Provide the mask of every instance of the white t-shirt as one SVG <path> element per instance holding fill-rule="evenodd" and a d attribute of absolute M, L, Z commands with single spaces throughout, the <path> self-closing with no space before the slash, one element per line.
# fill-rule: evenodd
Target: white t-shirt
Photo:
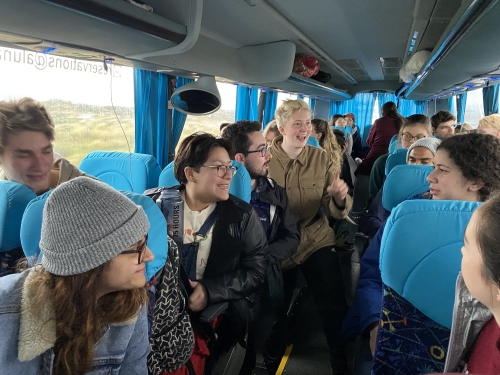
<path fill-rule="evenodd" d="M 216 203 L 211 204 L 207 208 L 200 212 L 191 210 L 188 205 L 184 202 L 184 228 L 183 243 L 186 244 L 192 243 L 194 239 L 193 233 L 199 231 L 201 227 L 209 216 L 216 208 Z M 210 252 L 214 225 L 208 232 L 206 238 L 199 243 L 196 268 L 196 279 L 202 279 L 204 274 Z M 185 195 L 182 191 L 182 197 L 185 201 Z"/>

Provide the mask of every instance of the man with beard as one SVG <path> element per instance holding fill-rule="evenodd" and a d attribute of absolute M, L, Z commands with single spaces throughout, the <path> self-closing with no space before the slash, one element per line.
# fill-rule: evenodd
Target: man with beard
<path fill-rule="evenodd" d="M 283 277 L 281 269 L 281 262 L 290 258 L 295 252 L 300 242 L 300 234 L 290 211 L 285 189 L 277 185 L 275 181 L 267 177 L 269 163 L 272 157 L 264 137 L 261 131 L 261 123 L 254 121 L 239 121 L 225 127 L 222 137 L 231 140 L 235 148 L 235 160 L 243 164 L 246 168 L 251 178 L 252 193 L 250 202 L 257 212 L 266 233 L 268 241 L 270 258 L 266 283 L 261 292 L 259 317 L 250 326 L 248 332 L 248 341 L 245 359 L 239 375 L 250 375 L 256 363 L 257 352 L 263 351 L 265 363 L 276 361 L 269 349 L 264 344 L 269 335 L 274 322 L 278 309 L 287 309 L 288 305 L 282 307 L 285 293 L 293 293 L 293 291 L 283 290 Z"/>

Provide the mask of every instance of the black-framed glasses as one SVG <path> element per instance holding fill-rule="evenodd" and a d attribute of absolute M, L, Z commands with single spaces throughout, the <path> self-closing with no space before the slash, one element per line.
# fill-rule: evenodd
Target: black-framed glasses
<path fill-rule="evenodd" d="M 121 252 L 120 254 L 132 254 L 137 253 L 138 255 L 138 264 L 139 264 L 143 263 L 145 252 L 146 246 L 147 248 L 148 235 L 147 233 L 144 237 L 144 242 L 134 250 L 126 250 Z"/>
<path fill-rule="evenodd" d="M 201 167 L 205 167 L 215 169 L 217 169 L 217 175 L 222 178 L 226 176 L 228 169 L 230 172 L 232 177 L 233 176 L 234 176 L 238 170 L 238 167 L 234 166 L 219 165 L 219 166 L 214 165 L 210 166 L 206 165 L 201 165 Z"/>
<path fill-rule="evenodd" d="M 406 132 L 402 134 L 402 139 L 406 141 L 410 141 L 414 139 L 415 139 L 415 141 L 419 140 L 426 137 L 426 135 L 422 134 L 418 134 L 417 136 L 413 136 L 411 133 L 407 132 Z"/>
<path fill-rule="evenodd" d="M 266 146 L 262 148 L 257 150 L 248 151 L 244 154 L 247 155 L 253 153 L 254 153 L 260 152 L 261 156 L 264 157 L 265 157 L 268 151 L 268 147 L 266 144 Z"/>

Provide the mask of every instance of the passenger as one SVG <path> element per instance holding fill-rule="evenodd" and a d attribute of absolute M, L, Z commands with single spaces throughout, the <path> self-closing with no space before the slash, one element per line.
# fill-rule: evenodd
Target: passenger
<path fill-rule="evenodd" d="M 420 139 L 433 136 L 432 135 L 431 121 L 426 115 L 416 114 L 405 118 L 404 122 L 399 132 L 398 139 L 402 149 L 407 149 L 416 141 Z M 372 201 L 380 190 L 385 180 L 385 167 L 389 154 L 386 154 L 379 157 L 374 164 L 370 175 L 369 196 L 369 201 Z"/>
<path fill-rule="evenodd" d="M 481 133 L 488 134 L 492 135 L 498 138 L 500 138 L 500 115 L 498 114 L 492 114 L 481 119 L 477 128 L 477 130 L 481 132 Z"/>
<path fill-rule="evenodd" d="M 389 216 L 390 212 L 384 209 L 382 202 L 383 190 L 383 186 L 375 197 L 366 213 L 363 216 L 360 221 L 358 230 L 369 237 L 370 239 L 374 237 L 380 227 Z M 433 165 L 435 155 L 437 148 L 441 142 L 440 139 L 427 137 L 418 140 L 409 147 L 406 161 L 407 165 Z"/>
<path fill-rule="evenodd" d="M 54 161 L 53 143 L 55 135 L 55 127 L 52 119 L 43 105 L 30 98 L 24 98 L 14 101 L 0 101 L 0 180 L 10 180 L 26 185 L 38 195 L 42 194 L 62 183 L 71 179 L 85 174 L 63 158 Z M 22 249 L 18 248 L 12 251 L 0 253 L 0 276 L 12 273 L 16 263 L 24 255 Z"/>
<path fill-rule="evenodd" d="M 0 343 L 0 368 L 4 374 L 92 374 L 118 372 L 122 374 L 147 374 L 147 358 L 149 351 L 148 329 L 145 305 L 147 301 L 145 267 L 144 263 L 155 258 L 147 246 L 148 219 L 142 209 L 116 190 L 96 180 L 80 177 L 60 185 L 49 196 L 44 207 L 40 245 L 43 255 L 41 264 L 17 274 L 10 275 L 0 278 L 0 325 L 2 329 L 2 339 Z"/>
<path fill-rule="evenodd" d="M 265 287 L 261 294 L 259 316 L 256 321 L 250 324 L 245 359 L 239 375 L 251 374 L 255 366 L 257 352 L 262 352 L 264 348 L 264 342 L 269 335 L 276 317 L 277 308 L 283 304 L 283 279 L 281 267 L 281 263 L 292 256 L 299 246 L 300 236 L 296 222 L 290 211 L 286 191 L 274 181 L 267 178 L 270 161 L 272 157 L 261 130 L 261 123 L 254 121 L 239 121 L 226 128 L 223 137 L 228 139 L 233 143 L 236 152 L 235 159 L 244 165 L 249 173 L 251 178 L 252 189 L 251 204 L 259 216 L 268 240 L 270 257 Z M 267 359 L 266 352 L 263 359 Z"/>
<path fill-rule="evenodd" d="M 495 375 L 499 373 L 500 363 L 500 350 L 498 340 L 500 336 L 500 253 L 498 245 L 500 241 L 500 196 L 497 195 L 481 206 L 474 212 L 465 232 L 462 250 L 462 257 L 461 273 L 458 279 L 453 317 L 452 330 L 445 367 L 445 371 L 464 372 L 475 374 Z"/>
<path fill-rule="evenodd" d="M 271 120 L 273 121 L 269 122 L 264 131 L 263 134 L 266 140 L 267 145 L 270 146 L 272 142 L 276 137 L 280 135 L 277 125 L 275 120 Z"/>
<path fill-rule="evenodd" d="M 342 131 L 337 129 L 333 129 L 332 132 L 335 138 L 337 144 L 341 151 L 342 157 L 341 173 L 340 178 L 345 181 L 349 188 L 351 195 L 354 189 L 354 185 L 353 181 L 355 177 L 354 173 L 351 169 L 349 162 L 349 159 L 347 155 L 347 141 L 345 140 L 345 136 Z M 313 129 L 314 127 L 314 119 L 313 121 Z"/>
<path fill-rule="evenodd" d="M 330 126 L 336 126 L 345 129 L 347 126 L 347 121 L 342 114 L 336 114 L 334 115 L 333 115 L 329 123 Z M 347 142 L 347 155 L 351 155 L 353 149 L 354 143 L 352 135 L 346 131 L 345 133 L 345 137 Z"/>
<path fill-rule="evenodd" d="M 375 161 L 382 155 L 387 154 L 390 141 L 393 136 L 399 133 L 404 119 L 398 112 L 396 104 L 392 102 L 387 102 L 382 107 L 382 113 L 383 117 L 376 120 L 371 128 L 367 139 L 367 143 L 370 148 L 368 155 L 358 167 L 356 174 L 369 176 Z"/>
<path fill-rule="evenodd" d="M 443 140 L 452 136 L 455 134 L 456 118 L 451 112 L 442 110 L 438 112 L 431 118 L 431 122 L 433 130 L 433 135 L 442 140 Z"/>
<path fill-rule="evenodd" d="M 364 157 L 363 152 L 362 140 L 357 127 L 355 123 L 355 115 L 352 113 L 347 113 L 344 117 L 346 121 L 346 125 L 352 128 L 353 147 L 352 150 L 351 155 L 353 159 L 359 158 L 361 159 Z"/>
<path fill-rule="evenodd" d="M 267 240 L 258 215 L 251 205 L 229 194 L 228 189 L 236 168 L 229 163 L 234 153 L 232 143 L 224 138 L 217 138 L 207 133 L 196 133 L 184 139 L 180 146 L 174 161 L 174 176 L 182 184 L 172 189 L 179 189 L 184 202 L 184 247 L 197 243 L 199 247 L 195 250 L 193 262 L 184 265 L 192 289 L 188 301 L 188 309 L 194 313 L 202 311 L 205 307 L 223 302 L 229 302 L 229 308 L 217 329 L 221 332 L 231 332 L 231 337 L 220 332 L 219 337 L 229 346 L 243 339 L 247 325 L 255 316 L 255 299 L 252 295 L 261 287 L 267 274 L 268 260 Z M 201 241 L 196 234 L 204 225 L 209 228 Z M 217 353 L 210 353 L 216 357 Z"/>
<path fill-rule="evenodd" d="M 443 200 L 486 201 L 492 193 L 497 192 L 500 188 L 500 140 L 489 135 L 475 134 L 465 134 L 459 137 L 451 137 L 443 141 L 438 148 L 434 158 L 434 170 L 427 178 L 430 184 L 430 199 Z M 347 337 L 351 337 L 356 334 L 367 334 L 370 338 L 370 346 L 373 355 L 375 348 L 379 317 L 381 312 L 382 290 L 382 283 L 379 265 L 380 246 L 385 226 L 385 222 L 380 228 L 371 242 L 360 262 L 360 273 L 356 293 L 356 300 L 343 324 L 343 334 Z"/>
<path fill-rule="evenodd" d="M 222 136 L 224 129 L 229 125 L 231 124 L 229 123 L 222 123 L 220 126 L 219 131 L 220 129 L 219 135 Z"/>
<path fill-rule="evenodd" d="M 335 234 L 329 225 L 327 216 L 342 219 L 346 217 L 352 204 L 346 183 L 340 179 L 340 170 L 335 170 L 332 162 L 325 151 L 306 144 L 311 131 L 311 110 L 303 100 L 287 100 L 275 111 L 276 119 L 281 135 L 275 139 L 271 147 L 272 158 L 269 167 L 269 174 L 278 184 L 286 189 L 292 213 L 296 219 L 301 233 L 301 241 L 297 252 L 289 259 L 283 262 L 286 305 L 288 307 L 295 284 L 295 276 L 299 266 L 303 274 L 318 306 L 323 322 L 324 330 L 330 351 L 333 374 L 348 374 L 346 358 L 343 344 L 340 338 L 340 331 L 343 318 L 347 309 L 344 286 L 338 254 L 332 250 L 335 243 Z M 277 369 L 286 346 L 286 316 L 287 308 L 283 308 L 275 325 L 268 347 L 274 349 L 274 369 Z"/>

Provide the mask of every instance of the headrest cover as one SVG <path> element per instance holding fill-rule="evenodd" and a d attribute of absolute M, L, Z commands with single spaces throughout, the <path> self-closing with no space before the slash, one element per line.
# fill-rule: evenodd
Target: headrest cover
<path fill-rule="evenodd" d="M 406 158 L 408 150 L 406 149 L 400 149 L 396 150 L 388 156 L 386 163 L 385 170 L 385 175 L 387 176 L 395 166 L 400 165 L 402 165 L 406 164 Z"/>

